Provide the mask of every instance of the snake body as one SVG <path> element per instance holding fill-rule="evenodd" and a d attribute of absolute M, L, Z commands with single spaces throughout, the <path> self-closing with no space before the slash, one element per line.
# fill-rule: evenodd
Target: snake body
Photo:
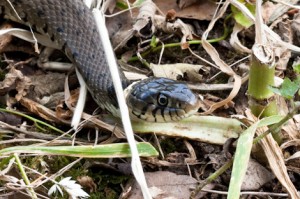
<path fill-rule="evenodd" d="M 118 112 L 118 105 L 113 84 L 104 51 L 98 31 L 95 20 L 91 12 L 84 4 L 81 0 L 9 0 L 0 0 L 0 16 L 16 21 L 20 21 L 29 25 L 38 32 L 48 35 L 67 56 L 77 68 L 83 77 L 92 96 L 100 107 L 106 109 L 114 114 Z M 171 121 L 180 119 L 189 115 L 197 111 L 198 99 L 185 85 L 172 80 L 161 78 L 151 78 L 145 82 L 135 85 L 127 101 L 132 113 L 137 117 L 149 121 Z M 123 73 L 120 73 L 122 82 L 124 88 L 128 86 L 129 82 L 125 77 Z"/>

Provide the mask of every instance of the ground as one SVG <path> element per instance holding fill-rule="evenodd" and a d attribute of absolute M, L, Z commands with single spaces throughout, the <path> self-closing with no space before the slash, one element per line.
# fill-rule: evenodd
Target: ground
<path fill-rule="evenodd" d="M 224 1 L 219 9 L 215 1 L 177 1 L 147 1 L 137 8 L 121 13 L 127 6 L 124 2 L 107 5 L 106 15 L 118 14 L 107 18 L 106 22 L 112 44 L 119 64 L 128 79 L 134 81 L 143 77 L 162 76 L 186 83 L 201 100 L 198 112 L 186 120 L 169 124 L 145 124 L 139 121 L 133 123 L 136 140 L 142 143 L 138 148 L 141 154 L 141 160 L 151 194 L 155 198 L 208 198 L 243 197 L 265 198 L 266 196 L 280 198 L 298 198 L 299 182 L 299 78 L 298 44 L 299 26 L 298 7 L 286 6 L 282 4 L 265 1 L 262 7 L 262 21 L 249 19 L 255 12 L 256 5 L 246 1 Z M 76 132 L 70 127 L 74 109 L 79 93 L 79 85 L 75 73 L 72 69 L 65 71 L 42 69 L 37 66 L 41 63 L 41 55 L 35 51 L 33 45 L 14 36 L 0 33 L 1 72 L 0 93 L 1 171 L 0 175 L 1 189 L 1 197 L 47 197 L 67 198 L 74 195 L 81 196 L 89 194 L 91 198 L 142 198 L 142 194 L 137 183 L 132 176 L 131 162 L 129 150 L 120 119 L 112 117 L 110 113 L 100 109 L 89 94 L 79 128 Z M 45 63 L 59 62 L 62 66 L 70 62 L 63 52 L 56 50 Z M 1 16 L 2 31 L 16 27 L 28 30 L 27 26 L 12 22 Z M 51 187 L 54 191 L 49 197 L 48 192 Z M 262 27 L 262 22 L 271 28 Z M 288 1 L 293 5 L 299 1 Z M 34 186 L 29 189 L 25 184 Z M 104 144 L 110 144 L 108 150 Z M 62 197 L 59 188 L 64 193 Z"/>

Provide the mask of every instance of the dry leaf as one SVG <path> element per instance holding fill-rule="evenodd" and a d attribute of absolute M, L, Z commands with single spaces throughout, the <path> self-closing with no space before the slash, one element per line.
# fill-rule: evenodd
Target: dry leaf
<path fill-rule="evenodd" d="M 195 65 L 182 63 L 178 63 L 176 64 L 168 64 L 162 65 L 150 64 L 150 68 L 152 69 L 154 76 L 159 77 L 164 77 L 176 80 L 178 79 L 182 79 L 184 76 L 185 73 L 189 81 L 196 81 L 198 82 L 202 80 L 202 75 L 199 74 L 200 69 L 204 67 L 205 66 L 199 65 Z M 177 77 L 180 76 L 180 78 Z"/>
<path fill-rule="evenodd" d="M 184 18 L 202 20 L 207 20 L 207 21 L 211 20 L 215 12 L 217 7 L 217 3 L 213 1 L 208 1 L 202 0 L 204 1 L 187 2 L 187 0 L 183 0 L 179 1 L 179 5 L 178 6 L 177 1 L 164 1 L 154 0 L 154 2 L 163 13 L 168 13 L 166 12 L 172 9 L 176 10 L 176 16 L 180 18 Z"/>
<path fill-rule="evenodd" d="M 26 95 L 28 90 L 31 85 L 31 79 L 23 75 L 21 71 L 14 68 L 14 67 L 12 68 L 11 68 L 9 72 L 5 75 L 5 79 L 1 82 L 0 83 L 0 94 L 3 95 L 7 93 L 9 91 L 13 89 L 16 89 L 17 91 L 17 95 L 16 93 L 15 99 L 18 101 L 24 96 Z"/>
<path fill-rule="evenodd" d="M 156 12 L 156 6 L 151 0 L 147 0 L 143 2 L 139 10 L 139 13 L 137 17 L 136 22 L 133 26 L 133 30 L 136 32 L 139 37 L 143 37 L 146 38 L 151 37 L 154 32 L 155 32 L 155 28 L 153 24 L 155 12 Z"/>
<path fill-rule="evenodd" d="M 82 187 L 86 187 L 89 188 L 89 192 L 91 193 L 96 191 L 97 190 L 97 186 L 93 180 L 90 176 L 79 176 L 78 175 L 77 180 Z"/>
<path fill-rule="evenodd" d="M 13 37 L 10 35 L 6 34 L 4 35 L 0 35 L 0 53 L 2 53 L 7 45 L 10 43 Z M 13 27 L 9 24 L 4 24 L 0 27 L 0 31 L 1 30 L 12 28 Z"/>
<path fill-rule="evenodd" d="M 20 116 L 13 114 L 4 112 L 0 112 L 0 121 L 1 121 L 8 124 L 15 126 L 21 125 L 22 122 L 22 118 Z"/>
<path fill-rule="evenodd" d="M 181 199 L 188 198 L 190 197 L 191 189 L 197 185 L 197 180 L 189 176 L 185 175 L 177 175 L 173 173 L 166 171 L 159 171 L 157 172 L 145 173 L 147 183 L 151 194 L 154 199 L 172 198 Z M 131 193 L 128 199 L 138 199 L 142 198 L 142 194 L 138 185 L 136 182 L 134 182 Z M 207 189 L 212 185 L 208 185 L 204 187 Z M 198 194 L 196 198 L 200 198 L 201 193 L 199 194 Z"/>
<path fill-rule="evenodd" d="M 261 188 L 264 184 L 270 181 L 274 178 L 274 175 L 268 170 L 253 159 L 250 158 L 244 180 L 241 187 L 242 190 L 257 190 Z"/>

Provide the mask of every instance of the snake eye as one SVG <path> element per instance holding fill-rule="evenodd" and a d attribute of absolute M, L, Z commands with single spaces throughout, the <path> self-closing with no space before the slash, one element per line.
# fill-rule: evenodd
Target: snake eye
<path fill-rule="evenodd" d="M 168 103 L 168 97 L 167 96 L 163 94 L 159 94 L 158 97 L 157 101 L 160 106 L 166 106 Z"/>

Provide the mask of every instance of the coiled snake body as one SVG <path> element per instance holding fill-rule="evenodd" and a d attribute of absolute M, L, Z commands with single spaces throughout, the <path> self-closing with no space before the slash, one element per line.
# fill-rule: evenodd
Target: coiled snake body
<path fill-rule="evenodd" d="M 35 30 L 50 37 L 68 57 L 81 73 L 87 85 L 89 91 L 99 106 L 106 109 L 114 114 L 118 112 L 118 106 L 114 89 L 102 44 L 95 22 L 94 18 L 90 10 L 85 6 L 81 0 L 10 0 L 10 4 L 7 0 L 0 0 L 0 16 L 16 21 L 20 21 L 29 25 Z M 198 98 L 188 89 L 186 85 L 175 81 L 163 78 L 150 78 L 134 85 L 127 99 L 127 103 L 130 109 L 132 114 L 141 119 L 158 122 L 175 121 L 190 115 L 197 111 L 198 103 Z M 128 86 L 128 81 L 122 72 L 121 78 L 124 88 Z"/>

